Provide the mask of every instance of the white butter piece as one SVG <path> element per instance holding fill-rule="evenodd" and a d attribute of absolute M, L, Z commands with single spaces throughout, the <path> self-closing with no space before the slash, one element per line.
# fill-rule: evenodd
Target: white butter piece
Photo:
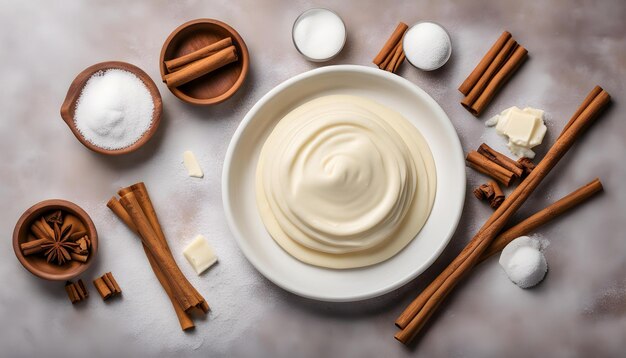
<path fill-rule="evenodd" d="M 535 115 L 520 111 L 510 111 L 507 117 L 506 127 L 504 131 L 511 142 L 517 145 L 528 147 L 531 138 L 535 130 L 538 125 L 537 121 L 540 120 Z"/>
<path fill-rule="evenodd" d="M 203 172 L 198 163 L 193 152 L 189 151 L 185 151 L 183 154 L 183 162 L 187 170 L 190 177 L 194 177 L 201 178 L 203 177 Z"/>
<path fill-rule="evenodd" d="M 493 117 L 489 120 L 486 122 L 490 123 L 486 125 L 491 126 L 497 125 L 496 126 L 496 130 L 498 134 L 503 135 L 503 131 L 506 126 L 508 118 L 509 113 L 512 111 L 518 111 L 520 110 L 517 106 L 513 106 L 504 110 L 499 114 Z"/>
<path fill-rule="evenodd" d="M 513 154 L 519 157 L 523 157 L 534 158 L 535 154 L 531 149 L 536 146 L 541 144 L 546 133 L 547 129 L 543 119 L 544 111 L 539 109 L 527 107 L 522 110 L 514 106 L 505 110 L 488 121 L 487 125 L 491 126 L 495 125 L 497 133 L 508 138 L 508 147 Z"/>
<path fill-rule="evenodd" d="M 194 238 L 194 240 L 184 249 L 183 254 L 199 276 L 200 274 L 217 262 L 217 257 L 213 249 L 203 235 L 199 235 Z"/>

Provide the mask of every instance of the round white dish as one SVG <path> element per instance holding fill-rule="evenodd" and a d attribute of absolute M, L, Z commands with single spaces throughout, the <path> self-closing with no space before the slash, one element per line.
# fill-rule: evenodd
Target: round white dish
<path fill-rule="evenodd" d="M 260 273 L 283 289 L 304 297 L 326 301 L 341 302 L 362 300 L 378 296 L 400 287 L 426 270 L 442 252 L 456 229 L 463 207 L 466 187 L 464 157 L 457 134 L 445 112 L 428 94 L 406 79 L 382 70 L 356 65 L 340 65 L 323 67 L 300 74 L 278 85 L 261 98 L 246 115 L 233 136 L 226 154 L 222 177 L 222 192 L 224 209 L 229 227 L 244 255 Z M 435 201 L 429 219 L 414 240 L 395 256 L 379 264 L 361 268 L 341 270 L 327 269 L 302 263 L 281 249 L 267 232 L 258 213 L 255 195 L 255 176 L 259 153 L 266 139 L 277 122 L 292 109 L 314 98 L 331 94 L 349 94 L 370 98 L 397 111 L 418 128 L 428 143 L 434 157 L 437 174 L 437 187 Z"/>

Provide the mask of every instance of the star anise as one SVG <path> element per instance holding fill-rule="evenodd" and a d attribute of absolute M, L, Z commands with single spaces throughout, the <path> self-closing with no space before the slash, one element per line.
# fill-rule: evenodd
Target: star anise
<path fill-rule="evenodd" d="M 58 225 L 62 225 L 63 223 L 63 217 L 61 209 L 56 211 L 51 213 L 45 216 L 45 220 L 50 224 L 52 224 L 56 222 Z"/>
<path fill-rule="evenodd" d="M 62 229 L 56 221 L 53 223 L 54 229 L 54 237 L 41 245 L 41 246 L 45 251 L 46 261 L 50 262 L 56 259 L 57 265 L 63 265 L 66 261 L 70 261 L 71 257 L 69 251 L 78 245 L 74 242 L 68 241 L 69 237 L 70 237 L 72 225 L 71 224 Z"/>

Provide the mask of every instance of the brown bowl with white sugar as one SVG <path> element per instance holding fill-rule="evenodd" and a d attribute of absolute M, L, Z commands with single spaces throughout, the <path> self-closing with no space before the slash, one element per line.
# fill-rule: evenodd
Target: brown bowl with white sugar
<path fill-rule="evenodd" d="M 131 64 L 118 61 L 109 61 L 92 65 L 79 73 L 70 86 L 60 111 L 62 118 L 79 141 L 90 150 L 104 155 L 120 155 L 132 152 L 146 144 L 156 131 L 160 122 L 162 111 L 162 98 L 153 80 L 141 69 Z"/>
<path fill-rule="evenodd" d="M 85 271 L 93 263 L 98 247 L 98 236 L 94 223 L 86 212 L 76 204 L 65 200 L 53 199 L 39 202 L 25 211 L 16 224 L 13 234 L 13 247 L 17 258 L 24 267 L 34 275 L 44 279 L 58 281 L 71 280 Z"/>

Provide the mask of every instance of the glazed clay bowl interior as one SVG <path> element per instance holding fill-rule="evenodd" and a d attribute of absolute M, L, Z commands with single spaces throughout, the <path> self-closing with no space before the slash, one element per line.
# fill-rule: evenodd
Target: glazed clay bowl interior
<path fill-rule="evenodd" d="M 169 35 L 162 47 L 159 66 L 162 77 L 169 73 L 164 62 L 187 54 L 230 36 L 237 51 L 238 60 L 194 80 L 179 87 L 169 89 L 176 97 L 185 102 L 197 105 L 210 105 L 222 102 L 229 98 L 241 87 L 248 73 L 249 61 L 248 50 L 245 43 L 239 34 L 230 26 L 220 21 L 212 19 L 196 19 L 188 22 L 180 26 Z"/>
<path fill-rule="evenodd" d="M 13 247 L 17 258 L 24 267 L 34 275 L 47 280 L 61 281 L 70 280 L 84 272 L 93 262 L 98 250 L 98 236 L 95 226 L 87 213 L 77 205 L 68 201 L 57 199 L 52 199 L 40 202 L 34 205 L 23 213 L 16 224 L 13 234 Z M 91 242 L 90 252 L 87 261 L 83 263 L 78 261 L 72 260 L 60 266 L 54 262 L 47 263 L 45 256 L 41 254 L 23 255 L 20 245 L 21 244 L 35 239 L 30 230 L 32 223 L 43 215 L 60 209 L 65 213 L 74 216 L 76 220 L 72 219 L 73 229 L 81 230 L 85 230 Z"/>
<path fill-rule="evenodd" d="M 138 149 L 146 143 L 155 133 L 159 125 L 162 112 L 162 99 L 157 87 L 153 80 L 141 69 L 131 64 L 118 61 L 108 61 L 95 64 L 87 68 L 78 74 L 69 87 L 66 97 L 61 107 L 60 113 L 62 118 L 79 141 L 86 147 L 95 152 L 107 155 L 119 155 L 129 153 Z M 136 142 L 129 146 L 124 148 L 112 150 L 102 148 L 97 146 L 86 140 L 77 128 L 74 121 L 74 116 L 77 102 L 84 87 L 88 80 L 96 73 L 102 71 L 110 70 L 111 69 L 118 69 L 130 72 L 137 76 L 145 85 L 151 94 L 154 105 L 152 123 L 150 127 Z"/>

